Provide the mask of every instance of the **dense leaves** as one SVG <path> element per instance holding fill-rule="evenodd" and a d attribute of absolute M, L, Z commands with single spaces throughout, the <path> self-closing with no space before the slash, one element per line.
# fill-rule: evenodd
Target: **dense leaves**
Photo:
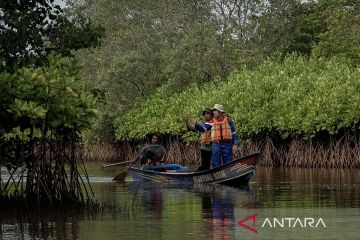
<path fill-rule="evenodd" d="M 0 104 L 1 108 L 0 129 L 0 143 L 1 151 L 0 166 L 4 166 L 8 169 L 10 177 L 6 184 L 1 184 L 0 198 L 26 202 L 27 206 L 35 206 L 40 207 L 44 204 L 73 203 L 84 203 L 90 196 L 77 168 L 80 159 L 77 147 L 83 131 L 90 128 L 97 114 L 96 103 L 93 97 L 79 81 L 76 75 L 77 69 L 72 58 L 60 58 L 52 54 L 47 58 L 48 65 L 38 68 L 21 68 L 12 73 L 6 72 L 0 72 L 0 83 L 1 93 Z"/>
<path fill-rule="evenodd" d="M 0 64 L 0 71 L 5 68 L 9 71 L 13 72 L 16 68 L 20 68 L 24 66 L 42 66 L 42 64 L 46 64 L 47 56 L 50 52 L 54 51 L 65 56 L 70 56 L 72 50 L 89 47 L 99 46 L 100 40 L 104 33 L 103 29 L 99 26 L 92 24 L 90 20 L 82 17 L 69 19 L 64 17 L 61 7 L 55 4 L 53 0 L 43 0 L 31 1 L 21 0 L 19 1 L 0 1 Z"/>
<path fill-rule="evenodd" d="M 329 60 L 323 59 L 306 59 L 295 55 L 289 57 L 282 63 L 269 60 L 252 71 L 245 69 L 235 72 L 225 81 L 214 82 L 200 86 L 193 86 L 182 92 L 165 98 L 163 89 L 159 89 L 155 95 L 138 108 L 132 110 L 125 116 L 119 117 L 117 123 L 117 138 L 122 139 L 141 138 L 152 132 L 179 134 L 185 134 L 185 126 L 181 119 L 182 115 L 189 114 L 194 116 L 199 115 L 199 111 L 205 106 L 210 107 L 217 103 L 222 103 L 229 114 L 234 118 L 238 132 L 243 139 L 246 139 L 261 134 L 275 135 L 280 134 L 284 137 L 299 137 L 310 138 L 323 131 L 334 134 L 340 129 L 347 128 L 357 130 L 359 126 L 358 122 L 360 118 L 360 71 L 350 66 L 347 60 L 335 58 Z"/>
<path fill-rule="evenodd" d="M 32 206 L 41 207 L 45 204 L 79 204 L 84 206 L 90 195 L 78 169 L 81 158 L 81 150 L 78 145 L 84 130 L 90 129 L 97 114 L 96 102 L 93 96 L 79 80 L 78 75 L 78 67 L 73 58 L 62 58 L 61 56 L 72 56 L 73 51 L 86 47 L 98 46 L 100 38 L 103 34 L 102 28 L 93 25 L 90 20 L 81 17 L 77 18 L 67 18 L 63 15 L 60 6 L 54 4 L 54 0 L 20 1 L 0 1 L 0 168 L 5 167 L 9 172 L 10 177 L 6 180 L 0 178 L 0 200 L 7 200 L 14 201 L 18 207 L 23 202 L 28 208 Z M 87 175 L 85 169 L 83 174 Z"/>
<path fill-rule="evenodd" d="M 107 34 L 100 49 L 80 49 L 75 54 L 83 68 L 81 75 L 82 81 L 92 86 L 94 92 L 103 104 L 96 131 L 90 134 L 92 139 L 99 138 L 113 140 L 115 129 L 119 139 L 141 138 L 148 133 L 157 131 L 176 134 L 184 132 L 180 116 L 188 111 L 195 115 L 200 108 L 220 101 L 227 106 L 228 111 L 237 118 L 240 132 L 244 137 L 270 133 L 291 136 L 311 137 L 322 131 L 331 133 L 355 123 L 357 115 L 341 115 L 342 108 L 350 109 L 345 100 L 337 100 L 337 104 L 317 109 L 315 103 L 323 105 L 332 101 L 316 99 L 308 94 L 340 95 L 351 90 L 338 89 L 326 84 L 334 84 L 334 77 L 344 73 L 345 66 L 357 73 L 353 66 L 359 63 L 359 2 L 354 0 L 284 1 L 215 0 L 147 1 L 143 0 L 121 1 L 67 0 L 67 19 L 76 20 L 78 28 L 71 28 L 71 22 L 56 14 L 55 28 L 47 27 L 44 33 L 49 41 L 48 47 L 70 55 L 72 49 L 78 49 L 85 43 L 96 42 L 98 31 L 94 31 L 90 21 L 81 21 L 82 16 L 90 17 L 94 23 L 103 25 Z M 264 65 L 263 61 L 278 55 L 283 62 L 286 55 L 295 52 L 310 59 L 299 58 L 292 64 L 302 66 L 304 70 L 295 67 L 290 71 L 292 75 L 279 74 L 281 67 L 290 68 L 288 58 L 282 66 L 280 62 L 268 60 Z M 318 64 L 315 57 L 320 58 L 341 56 L 351 61 L 320 59 Z M 176 107 L 180 103 L 190 107 L 183 111 Z M 331 67 L 328 74 L 323 69 L 333 61 Z M 242 106 L 243 98 L 253 100 Z M 216 86 L 221 86 L 222 91 L 215 90 Z M 312 104 L 302 106 L 307 100 Z M 343 84 L 343 76 L 337 80 Z M 338 68 L 342 70 L 338 73 L 333 71 Z M 282 91 L 277 96 L 273 91 Z M 155 102 L 149 105 L 149 98 Z M 231 85 L 235 78 L 238 83 Z M 157 115 L 162 118 L 154 120 Z M 289 91 L 295 88 L 299 91 Z"/>
<path fill-rule="evenodd" d="M 1 96 L 0 100 L 1 114 L 0 122 L 1 136 L 2 140 L 17 139 L 27 140 L 33 137 L 40 137 L 40 132 L 45 135 L 49 133 L 65 135 L 63 134 L 80 134 L 82 130 L 89 129 L 93 120 L 97 113 L 95 100 L 90 92 L 86 91 L 84 87 L 76 77 L 77 68 L 72 59 L 61 58 L 50 55 L 48 59 L 49 65 L 42 68 L 33 69 L 31 68 L 22 68 L 13 73 L 4 72 L 0 73 L 0 80 Z M 48 132 L 44 131 L 45 126 Z"/>
<path fill-rule="evenodd" d="M 317 2 L 313 1 L 296 1 L 298 0 L 280 1 L 275 0 L 273 1 L 269 1 L 266 7 L 262 10 L 261 14 L 258 18 L 259 26 L 254 37 L 254 47 L 259 48 L 258 53 L 264 56 L 268 56 L 276 52 L 277 52 L 284 56 L 289 53 L 296 52 L 306 56 L 310 56 L 313 47 L 319 42 L 318 35 L 325 31 L 325 16 L 322 15 L 323 8 L 319 7 Z"/>
<path fill-rule="evenodd" d="M 83 66 L 82 79 L 97 88 L 102 92 L 106 92 L 102 111 L 102 120 L 99 125 L 99 133 L 105 133 L 108 138 L 109 129 L 113 129 L 112 120 L 142 102 L 150 96 L 160 87 L 167 86 L 166 94 L 170 94 L 184 90 L 193 83 L 198 83 L 210 82 L 218 78 L 226 79 L 227 75 L 244 62 L 244 55 L 249 54 L 248 48 L 257 23 L 252 20 L 259 10 L 262 1 L 241 0 L 237 1 L 219 0 L 209 0 L 194 1 L 190 0 L 152 1 L 139 0 L 131 1 L 85 1 L 73 0 L 69 2 L 71 8 L 70 15 L 75 15 L 79 12 L 85 12 L 97 23 L 101 24 L 105 27 L 107 35 L 101 48 L 93 51 L 81 50 L 76 53 L 76 57 Z"/>
<path fill-rule="evenodd" d="M 77 52 L 76 57 L 83 64 L 82 79 L 104 93 L 102 113 L 98 133 L 109 136 L 113 134 L 112 120 L 135 107 L 154 93 L 160 87 L 163 94 L 168 95 L 182 91 L 193 84 L 203 84 L 227 78 L 230 73 L 245 66 L 255 67 L 268 57 L 277 54 L 283 56 L 294 51 L 310 57 L 313 48 L 319 41 L 319 34 L 326 31 L 325 18 L 325 7 L 320 7 L 315 1 L 281 1 L 215 0 L 193 1 L 189 0 L 173 1 L 146 1 L 142 0 L 130 1 L 89 1 L 70 0 L 68 15 L 75 16 L 84 12 L 106 28 L 107 34 L 103 47 L 94 51 L 82 50 Z"/>
<path fill-rule="evenodd" d="M 324 56 L 328 57 L 335 56 L 342 56 L 351 59 L 353 63 L 359 65 L 360 63 L 360 5 L 359 1 L 349 0 L 344 0 L 338 1 L 333 0 L 329 1 L 320 1 L 319 8 L 321 8 L 323 13 L 323 18 L 325 19 L 327 26 L 327 31 L 323 32 L 319 37 L 321 41 L 314 49 L 314 55 L 319 56 Z"/>

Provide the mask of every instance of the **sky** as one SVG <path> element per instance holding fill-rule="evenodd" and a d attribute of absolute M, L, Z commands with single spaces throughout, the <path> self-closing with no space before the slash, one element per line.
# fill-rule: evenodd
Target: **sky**
<path fill-rule="evenodd" d="M 65 5 L 65 1 L 63 0 L 64 1 L 60 0 L 54 0 L 54 3 L 62 7 L 66 6 Z"/>

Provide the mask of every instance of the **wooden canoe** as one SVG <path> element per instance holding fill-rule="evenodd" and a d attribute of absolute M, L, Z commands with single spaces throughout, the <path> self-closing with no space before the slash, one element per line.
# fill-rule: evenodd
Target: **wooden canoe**
<path fill-rule="evenodd" d="M 250 179 L 255 173 L 256 164 L 260 155 L 259 151 L 245 156 L 241 157 L 219 167 L 199 172 L 187 172 L 185 168 L 179 165 L 176 167 L 177 164 L 171 164 L 171 166 L 165 164 L 157 166 L 157 169 L 152 169 L 148 168 L 142 169 L 134 167 L 130 167 L 128 171 L 136 181 L 141 180 L 146 180 L 158 182 L 163 182 L 167 181 L 185 184 L 204 183 L 216 183 L 234 186 L 239 185 L 247 185 Z"/>

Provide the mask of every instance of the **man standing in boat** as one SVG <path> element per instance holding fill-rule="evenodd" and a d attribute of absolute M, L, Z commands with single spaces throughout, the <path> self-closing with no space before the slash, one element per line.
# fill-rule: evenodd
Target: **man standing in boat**
<path fill-rule="evenodd" d="M 229 117 L 225 115 L 224 107 L 219 104 L 215 104 L 212 110 L 214 115 L 213 123 L 195 123 L 195 129 L 201 132 L 210 132 L 211 141 L 212 143 L 211 147 L 212 151 L 212 166 L 213 168 L 221 166 L 222 162 L 224 164 L 232 161 L 233 153 L 237 153 L 238 138 L 233 120 Z"/>
<path fill-rule="evenodd" d="M 201 144 L 200 148 L 201 158 L 201 166 L 196 170 L 198 171 L 202 171 L 210 169 L 211 160 L 212 156 L 211 149 L 211 133 L 210 131 L 206 131 L 201 133 Z M 213 119 L 213 113 L 212 109 L 208 108 L 204 108 L 202 112 L 203 118 L 203 123 L 206 124 L 212 124 L 214 120 Z M 188 129 L 193 130 L 195 130 L 195 122 L 192 124 L 189 118 L 190 117 L 184 117 L 184 120 Z"/>

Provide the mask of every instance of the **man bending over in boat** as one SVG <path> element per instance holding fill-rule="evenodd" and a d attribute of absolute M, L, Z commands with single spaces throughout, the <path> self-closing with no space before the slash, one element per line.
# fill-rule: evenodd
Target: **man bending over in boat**
<path fill-rule="evenodd" d="M 161 164 L 161 162 L 165 154 L 165 149 L 163 146 L 159 145 L 160 141 L 160 136 L 156 134 L 155 133 L 152 137 L 151 144 L 144 146 L 141 151 L 138 158 L 140 160 L 140 164 L 143 165 L 147 163 L 150 166 L 157 165 Z"/>

